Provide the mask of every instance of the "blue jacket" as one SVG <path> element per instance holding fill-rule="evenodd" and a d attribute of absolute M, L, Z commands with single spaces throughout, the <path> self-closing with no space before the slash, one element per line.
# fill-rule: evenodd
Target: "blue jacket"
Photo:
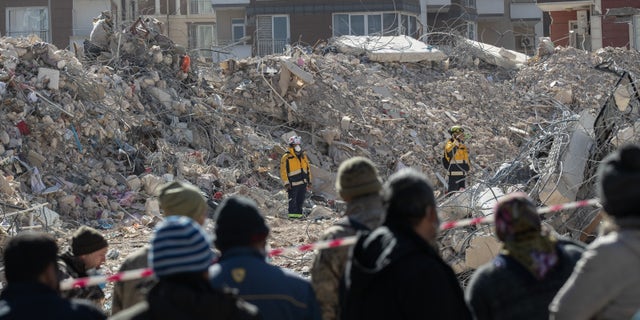
<path fill-rule="evenodd" d="M 313 320 L 321 320 L 321 313 L 313 289 L 309 281 L 291 271 L 267 263 L 264 256 L 256 250 L 248 247 L 238 247 L 227 250 L 223 253 L 218 263 L 211 266 L 210 270 L 211 283 L 214 288 L 233 288 L 238 290 L 238 296 L 248 302 L 257 306 L 265 320 L 302 320 L 306 319 Z"/>

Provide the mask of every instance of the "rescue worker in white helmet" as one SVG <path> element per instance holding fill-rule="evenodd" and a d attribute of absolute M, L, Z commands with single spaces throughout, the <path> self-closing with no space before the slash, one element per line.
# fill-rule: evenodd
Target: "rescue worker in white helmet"
<path fill-rule="evenodd" d="M 444 155 L 446 165 L 448 172 L 448 184 L 447 193 L 462 190 L 466 187 L 466 176 L 470 169 L 469 151 L 464 142 L 465 135 L 464 130 L 460 125 L 454 125 L 449 130 L 451 138 L 447 140 L 444 149 Z"/>
<path fill-rule="evenodd" d="M 280 173 L 284 186 L 288 193 L 288 218 L 298 219 L 303 217 L 302 207 L 306 196 L 306 191 L 311 189 L 312 184 L 311 179 L 310 163 L 306 154 L 300 147 L 302 137 L 293 135 L 288 139 L 289 149 L 281 158 Z"/>

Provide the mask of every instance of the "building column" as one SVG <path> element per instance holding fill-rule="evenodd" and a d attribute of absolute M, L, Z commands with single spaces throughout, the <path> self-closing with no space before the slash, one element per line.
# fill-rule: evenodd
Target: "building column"
<path fill-rule="evenodd" d="M 179 15 L 181 15 L 181 9 L 180 4 L 181 6 L 181 1 L 179 0 L 175 0 L 176 8 L 176 13 L 174 14 Z"/>
<path fill-rule="evenodd" d="M 595 0 L 595 6 L 592 7 L 591 14 L 591 24 L 590 28 L 591 34 L 591 50 L 594 51 L 603 47 L 602 21 L 602 7 L 601 0 Z"/>
<path fill-rule="evenodd" d="M 419 18 L 421 23 L 423 27 L 421 36 L 427 33 L 428 22 L 427 17 L 427 9 L 428 1 L 426 0 L 420 0 L 420 16 Z M 425 40 L 426 42 L 426 39 L 422 39 Z"/>
<path fill-rule="evenodd" d="M 160 5 L 160 0 L 155 0 L 154 10 L 154 14 L 156 15 L 160 15 L 160 9 L 161 3 Z"/>

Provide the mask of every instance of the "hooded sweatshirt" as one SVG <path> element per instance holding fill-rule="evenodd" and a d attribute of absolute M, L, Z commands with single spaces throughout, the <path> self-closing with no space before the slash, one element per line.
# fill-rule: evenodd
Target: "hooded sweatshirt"
<path fill-rule="evenodd" d="M 352 252 L 352 259 L 347 267 L 345 278 L 346 291 L 344 294 L 342 319 L 468 319 L 472 318 L 465 304 L 463 293 L 453 271 L 430 245 L 416 234 L 409 226 L 387 225 L 378 228 L 369 234 L 360 236 Z"/>

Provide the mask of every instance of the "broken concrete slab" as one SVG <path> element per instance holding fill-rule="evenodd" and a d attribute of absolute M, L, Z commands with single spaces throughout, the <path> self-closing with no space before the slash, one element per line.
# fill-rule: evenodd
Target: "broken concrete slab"
<path fill-rule="evenodd" d="M 579 120 L 573 126 L 568 146 L 563 153 L 559 155 L 562 166 L 560 170 L 542 176 L 543 181 L 547 181 L 540 193 L 540 200 L 546 205 L 552 205 L 575 201 L 577 193 L 584 180 L 584 172 L 588 159 L 586 156 L 593 145 L 593 126 L 595 118 L 590 112 L 585 110 L 580 115 Z"/>
<path fill-rule="evenodd" d="M 526 63 L 530 57 L 525 54 L 484 43 L 479 42 L 464 38 L 459 40 L 474 49 L 472 53 L 485 62 L 494 65 L 508 69 L 519 69 L 525 66 Z"/>
<path fill-rule="evenodd" d="M 335 39 L 334 42 L 340 52 L 356 55 L 365 54 L 371 61 L 382 62 L 419 62 L 426 61 L 437 62 L 445 60 L 447 57 L 443 52 L 432 46 L 408 36 L 342 36 Z"/>
<path fill-rule="evenodd" d="M 296 64 L 292 62 L 287 59 L 282 59 L 281 62 L 282 62 L 282 66 L 292 73 L 294 75 L 304 82 L 306 84 L 313 84 L 314 82 L 313 75 L 308 72 L 305 71 Z"/>

